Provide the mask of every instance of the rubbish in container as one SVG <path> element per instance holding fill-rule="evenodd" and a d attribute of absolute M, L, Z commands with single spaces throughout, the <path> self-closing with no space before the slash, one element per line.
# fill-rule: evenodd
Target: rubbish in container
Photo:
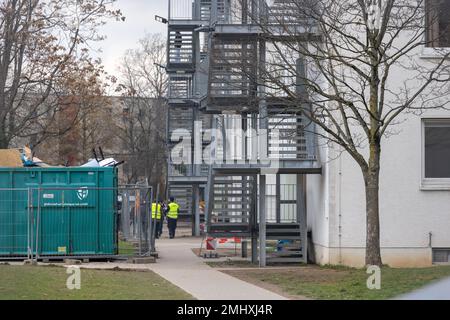
<path fill-rule="evenodd" d="M 91 159 L 86 163 L 80 166 L 83 167 L 114 167 L 118 165 L 119 164 L 121 164 L 113 158 L 107 158 L 99 161 L 95 159 Z"/>
<path fill-rule="evenodd" d="M 90 159 L 88 162 L 80 166 L 83 167 L 100 167 L 100 165 L 98 161 L 94 159 Z"/>
<path fill-rule="evenodd" d="M 20 153 L 21 159 L 24 167 L 49 167 L 51 166 L 45 163 L 40 159 L 34 156 L 30 148 L 26 146 L 22 147 L 24 148 L 18 149 Z"/>
<path fill-rule="evenodd" d="M 22 163 L 21 155 L 18 149 L 0 149 L 0 167 L 13 168 L 23 167 L 23 161 Z"/>
<path fill-rule="evenodd" d="M 102 158 L 100 159 L 98 158 L 97 153 L 95 149 L 92 150 L 94 158 L 89 160 L 88 162 L 80 166 L 83 167 L 115 167 L 123 163 L 123 161 L 121 162 L 116 161 L 114 158 L 105 158 L 103 151 L 101 147 L 99 147 L 100 154 Z"/>

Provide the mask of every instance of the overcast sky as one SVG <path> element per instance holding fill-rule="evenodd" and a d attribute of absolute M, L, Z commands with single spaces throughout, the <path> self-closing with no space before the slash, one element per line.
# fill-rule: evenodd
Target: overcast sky
<path fill-rule="evenodd" d="M 139 39 L 143 37 L 146 32 L 151 33 L 166 33 L 167 29 L 167 25 L 155 21 L 153 16 L 159 15 L 167 18 L 168 7 L 167 0 L 118 0 L 115 4 L 115 8 L 120 9 L 126 18 L 125 22 L 119 22 L 111 21 L 101 28 L 100 33 L 106 35 L 107 39 L 101 42 L 95 44 L 96 49 L 100 49 L 103 51 L 98 53 L 102 60 L 108 73 L 113 74 L 117 73 L 117 62 L 127 49 L 135 48 Z"/>

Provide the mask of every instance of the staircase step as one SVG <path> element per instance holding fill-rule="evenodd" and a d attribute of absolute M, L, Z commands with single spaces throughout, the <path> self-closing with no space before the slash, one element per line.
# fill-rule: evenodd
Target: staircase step
<path fill-rule="evenodd" d="M 286 236 L 278 235 L 274 236 L 270 235 L 266 235 L 266 239 L 269 240 L 301 240 L 301 238 L 300 236 L 296 237 L 290 236 Z"/>
<path fill-rule="evenodd" d="M 234 180 L 236 179 L 228 180 L 222 180 L 214 179 L 214 183 L 217 184 L 226 184 L 239 183 L 250 184 L 254 181 L 250 180 Z"/>
<path fill-rule="evenodd" d="M 251 201 L 246 199 L 244 201 L 238 200 L 232 200 L 224 202 L 225 204 L 230 205 L 237 205 L 235 204 L 242 205 L 251 205 Z"/>
<path fill-rule="evenodd" d="M 300 224 L 298 223 L 268 223 L 266 224 L 267 228 L 293 228 L 295 227 L 300 228 Z"/>
<path fill-rule="evenodd" d="M 273 229 L 267 229 L 266 227 L 266 233 L 300 233 L 300 229 L 285 229 L 281 228 Z"/>
<path fill-rule="evenodd" d="M 223 214 L 225 215 L 221 215 L 217 216 L 218 221 L 219 220 L 228 219 L 244 219 L 248 220 L 250 218 L 249 215 L 229 215 Z"/>
<path fill-rule="evenodd" d="M 239 185 L 233 184 L 214 184 L 214 187 L 212 187 L 216 190 L 220 190 L 224 189 L 229 190 L 240 190 L 253 191 L 253 187 Z"/>
<path fill-rule="evenodd" d="M 296 251 L 282 251 L 270 253 L 271 256 L 283 257 L 287 257 L 300 256 L 302 255 L 302 251 L 300 250 Z"/>
<path fill-rule="evenodd" d="M 267 260 L 267 263 L 290 263 L 288 262 L 296 263 L 300 263 L 304 261 L 303 258 L 304 257 L 294 257 L 296 258 L 288 257 L 281 257 L 269 258 L 269 257 L 265 260 Z"/>
<path fill-rule="evenodd" d="M 218 207 L 215 206 L 213 209 L 213 211 L 226 212 L 249 212 L 251 211 L 250 208 L 247 208 L 240 206 L 232 208 L 228 208 Z"/>

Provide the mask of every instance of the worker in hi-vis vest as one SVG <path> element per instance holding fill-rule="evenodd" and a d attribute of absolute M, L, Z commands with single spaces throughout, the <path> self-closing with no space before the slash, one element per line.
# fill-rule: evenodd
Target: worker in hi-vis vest
<path fill-rule="evenodd" d="M 162 202 L 158 201 L 158 204 L 154 202 L 153 204 L 152 202 L 152 219 L 155 224 L 155 238 L 157 239 L 161 236 L 162 232 L 162 222 L 161 207 L 161 203 Z"/>
<path fill-rule="evenodd" d="M 167 218 L 168 227 L 169 231 L 169 236 L 172 240 L 175 236 L 175 231 L 177 226 L 177 222 L 179 211 L 179 206 L 175 201 L 174 197 L 170 197 L 170 201 L 168 205 L 168 211 L 166 216 Z"/>

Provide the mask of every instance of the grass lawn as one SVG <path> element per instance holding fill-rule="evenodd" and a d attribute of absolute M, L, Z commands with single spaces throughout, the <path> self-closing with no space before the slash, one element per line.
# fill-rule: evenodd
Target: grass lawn
<path fill-rule="evenodd" d="M 0 300 L 10 299 L 17 300 L 27 299 L 36 300 L 50 300 L 85 299 L 107 300 L 112 299 L 116 300 L 129 299 L 194 299 L 190 295 L 151 271 L 140 272 L 134 271 L 114 271 L 81 269 L 81 290 L 69 290 L 66 286 L 68 275 L 65 268 L 60 267 L 34 266 L 22 266 L 0 265 Z"/>
<path fill-rule="evenodd" d="M 356 269 L 340 267 L 328 267 L 306 266 L 297 268 L 270 269 L 222 270 L 226 273 L 241 279 L 283 294 L 292 298 L 333 299 L 389 299 L 421 287 L 433 281 L 450 275 L 450 266 L 437 266 L 426 268 L 416 268 L 400 269 L 384 267 L 381 272 L 381 290 L 370 290 L 365 286 L 368 276 L 365 269 Z"/>

